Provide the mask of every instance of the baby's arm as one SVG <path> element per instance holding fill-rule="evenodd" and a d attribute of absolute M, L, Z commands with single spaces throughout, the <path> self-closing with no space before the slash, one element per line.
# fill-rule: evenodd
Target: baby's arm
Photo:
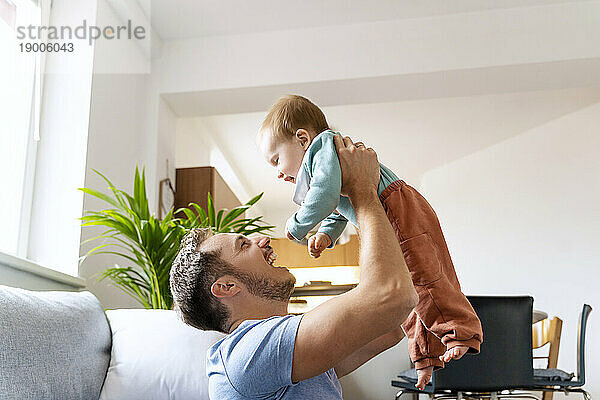
<path fill-rule="evenodd" d="M 348 220 L 336 212 L 334 212 L 322 221 L 319 231 L 308 240 L 308 251 L 311 256 L 315 258 L 320 257 L 321 253 L 327 248 L 332 248 L 337 240 L 344 230 Z"/>
<path fill-rule="evenodd" d="M 300 208 L 296 213 L 289 218 L 286 224 L 286 230 L 295 238 L 299 240 L 303 239 L 308 233 L 313 228 L 320 222 L 330 216 L 339 204 L 341 187 L 341 171 L 338 157 L 333 142 L 333 138 L 328 135 L 323 138 L 317 138 L 318 142 L 313 143 L 310 150 L 309 159 L 310 168 L 312 172 L 310 187 Z"/>
<path fill-rule="evenodd" d="M 326 218 L 322 222 L 318 232 L 327 234 L 332 242 L 327 248 L 333 248 L 336 241 L 340 237 L 344 230 L 347 224 L 348 220 L 340 214 L 333 212 Z"/>

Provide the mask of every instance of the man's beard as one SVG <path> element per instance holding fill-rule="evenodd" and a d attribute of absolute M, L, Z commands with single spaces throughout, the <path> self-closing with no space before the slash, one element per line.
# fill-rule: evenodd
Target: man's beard
<path fill-rule="evenodd" d="M 293 275 L 284 281 L 278 281 L 266 276 L 259 276 L 238 271 L 236 271 L 234 275 L 245 285 L 250 293 L 260 298 L 270 300 L 288 302 L 293 292 L 295 283 L 295 278 Z"/>

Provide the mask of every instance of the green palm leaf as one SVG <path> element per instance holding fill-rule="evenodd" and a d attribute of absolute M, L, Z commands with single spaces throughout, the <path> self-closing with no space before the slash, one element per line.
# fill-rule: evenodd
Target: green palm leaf
<path fill-rule="evenodd" d="M 211 194 L 209 191 L 207 198 L 208 198 L 207 203 L 207 212 L 209 225 L 212 227 L 215 227 L 215 210 Z"/>

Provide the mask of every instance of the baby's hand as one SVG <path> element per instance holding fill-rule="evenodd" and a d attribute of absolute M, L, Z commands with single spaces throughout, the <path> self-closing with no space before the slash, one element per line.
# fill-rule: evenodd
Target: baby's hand
<path fill-rule="evenodd" d="M 415 372 L 417 372 L 417 382 L 415 386 L 417 388 L 420 390 L 424 390 L 426 384 L 431 380 L 434 366 L 432 366 L 421 369 L 419 369 Z"/>
<path fill-rule="evenodd" d="M 289 232 L 287 228 L 285 228 L 285 234 L 286 236 L 289 240 L 296 241 L 296 238 Z"/>
<path fill-rule="evenodd" d="M 310 255 L 314 258 L 318 258 L 325 249 L 332 244 L 332 241 L 328 234 L 318 232 L 315 235 L 311 236 L 308 242 L 308 250 Z"/>
<path fill-rule="evenodd" d="M 448 362 L 453 359 L 459 359 L 465 354 L 466 354 L 469 348 L 468 346 L 456 346 L 452 348 L 447 350 L 443 355 L 439 357 L 442 361 L 447 363 Z"/>

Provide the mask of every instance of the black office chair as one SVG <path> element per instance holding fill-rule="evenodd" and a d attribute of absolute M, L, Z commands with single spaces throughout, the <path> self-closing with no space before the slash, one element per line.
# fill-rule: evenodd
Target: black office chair
<path fill-rule="evenodd" d="M 585 341 L 588 316 L 592 310 L 590 305 L 584 304 L 579 320 L 577 344 L 577 380 L 571 380 L 572 374 L 569 374 L 564 371 L 556 369 L 544 370 L 535 370 L 533 384 L 529 389 L 537 391 L 554 391 L 583 393 L 585 400 L 591 400 L 591 395 L 581 387 L 585 384 Z"/>
<path fill-rule="evenodd" d="M 435 371 L 431 383 L 427 385 L 423 391 L 416 389 L 416 372 L 412 370 L 406 371 L 398 376 L 400 379 L 392 381 L 392 385 L 401 389 L 396 395 L 397 400 L 403 393 L 425 393 L 441 398 L 462 398 L 465 392 L 469 392 L 469 397 L 487 397 L 496 398 L 501 391 L 532 386 L 533 382 L 532 353 L 532 316 L 533 298 L 529 296 L 469 296 L 468 298 L 481 321 L 484 335 L 484 340 L 479 355 L 466 355 L 459 360 L 454 360 L 447 364 L 446 368 Z M 534 396 L 524 393 L 510 397 L 538 399 Z M 509 397 L 503 393 L 502 397 Z"/>

